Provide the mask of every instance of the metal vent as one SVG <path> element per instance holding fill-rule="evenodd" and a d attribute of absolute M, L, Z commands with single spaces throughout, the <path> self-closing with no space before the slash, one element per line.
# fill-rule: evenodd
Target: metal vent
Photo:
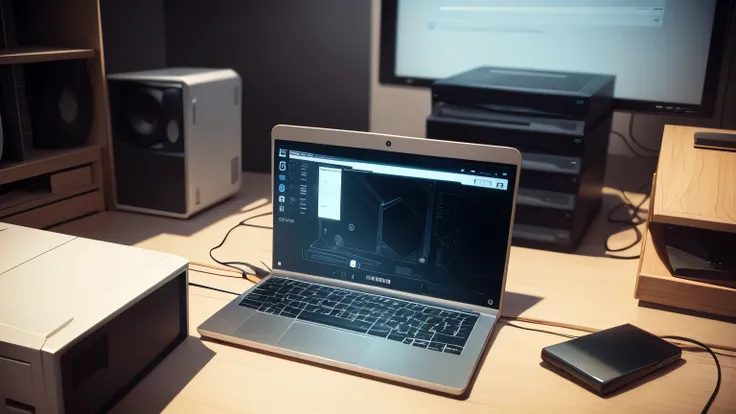
<path fill-rule="evenodd" d="M 108 367 L 108 336 L 104 335 L 86 348 L 78 355 L 73 359 L 72 374 L 72 380 L 73 388 L 76 388 L 99 371 Z"/>
<path fill-rule="evenodd" d="M 231 184 L 235 184 L 238 182 L 240 173 L 240 166 L 239 159 L 241 159 L 237 156 L 231 160 Z"/>
<path fill-rule="evenodd" d="M 192 124 L 196 124 L 196 108 L 197 100 L 198 99 L 194 98 L 192 100 Z"/>

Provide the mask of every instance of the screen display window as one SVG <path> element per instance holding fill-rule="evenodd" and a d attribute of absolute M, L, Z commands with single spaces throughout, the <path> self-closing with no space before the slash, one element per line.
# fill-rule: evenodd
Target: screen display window
<path fill-rule="evenodd" d="M 355 282 L 471 304 L 498 308 L 506 265 L 516 172 L 516 166 L 341 147 L 277 140 L 274 164 L 274 268 Z"/>
<path fill-rule="evenodd" d="M 616 75 L 615 97 L 619 99 L 700 105 L 703 98 L 717 0 L 398 0 L 396 28 L 395 76 L 422 79 L 439 79 L 458 74 L 480 66 Z"/>

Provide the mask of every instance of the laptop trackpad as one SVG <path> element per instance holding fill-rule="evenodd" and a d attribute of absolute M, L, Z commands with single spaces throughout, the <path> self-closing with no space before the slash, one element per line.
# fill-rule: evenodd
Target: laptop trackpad
<path fill-rule="evenodd" d="M 277 346 L 303 353 L 356 364 L 368 349 L 374 338 L 300 322 L 295 322 L 277 342 Z"/>
<path fill-rule="evenodd" d="M 292 324 L 293 319 L 262 313 L 255 313 L 235 330 L 232 335 L 236 337 L 269 345 L 273 345 Z"/>

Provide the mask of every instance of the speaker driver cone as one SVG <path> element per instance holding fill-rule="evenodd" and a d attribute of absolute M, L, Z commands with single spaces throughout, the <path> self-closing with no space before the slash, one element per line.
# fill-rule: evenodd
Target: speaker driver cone
<path fill-rule="evenodd" d="M 129 138 L 142 147 L 149 148 L 160 143 L 163 137 L 162 119 L 163 113 L 161 106 L 162 94 L 160 90 L 149 88 L 138 88 L 129 95 L 124 109 L 127 126 L 131 133 Z"/>
<path fill-rule="evenodd" d="M 37 148 L 65 148 L 79 146 L 86 144 L 92 129 L 94 107 L 92 89 L 86 61 L 69 60 L 71 61 L 36 63 L 24 65 L 26 92 L 33 134 L 33 146 Z"/>

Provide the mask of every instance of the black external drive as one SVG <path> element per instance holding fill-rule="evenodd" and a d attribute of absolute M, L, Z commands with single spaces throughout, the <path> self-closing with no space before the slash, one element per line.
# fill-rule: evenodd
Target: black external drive
<path fill-rule="evenodd" d="M 736 134 L 732 133 L 697 132 L 694 135 L 694 139 L 695 147 L 708 149 L 712 149 L 732 151 L 736 151 Z"/>
<path fill-rule="evenodd" d="M 590 390 L 600 395 L 605 395 L 627 384 L 679 360 L 682 356 L 680 348 L 652 334 L 630 324 L 620 326 L 584 336 L 562 343 L 544 348 L 542 352 L 542 359 Z"/>

